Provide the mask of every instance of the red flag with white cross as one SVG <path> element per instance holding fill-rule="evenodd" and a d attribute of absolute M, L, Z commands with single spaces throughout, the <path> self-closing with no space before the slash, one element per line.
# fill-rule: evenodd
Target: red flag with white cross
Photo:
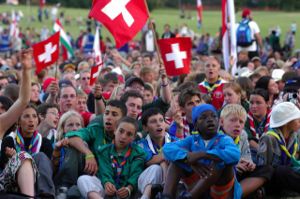
<path fill-rule="evenodd" d="M 102 59 L 101 49 L 100 44 L 99 37 L 100 39 L 99 31 L 99 27 L 96 27 L 96 31 L 95 36 L 93 47 L 93 55 L 95 62 L 95 66 L 92 66 L 91 68 L 90 81 L 90 85 L 93 85 L 98 77 L 100 71 L 103 64 Z"/>
<path fill-rule="evenodd" d="M 182 38 L 178 38 L 162 39 L 158 40 L 158 43 L 163 61 L 165 66 L 167 75 L 172 76 L 177 76 L 183 74 L 188 74 L 190 70 L 192 43 L 191 38 L 187 37 L 180 37 Z"/>
<path fill-rule="evenodd" d="M 149 16 L 147 8 L 144 0 L 94 0 L 92 7 L 90 11 L 89 16 L 97 20 L 103 24 L 110 32 L 113 36 L 116 42 L 116 47 L 119 48 L 121 47 L 133 38 L 140 31 L 147 21 Z"/>
<path fill-rule="evenodd" d="M 41 71 L 48 66 L 53 64 L 58 60 L 59 56 L 59 43 L 60 33 L 59 31 L 57 32 L 47 39 L 41 42 L 37 43 L 32 46 L 33 50 L 33 54 L 34 60 L 36 64 L 36 74 L 37 74 Z"/>

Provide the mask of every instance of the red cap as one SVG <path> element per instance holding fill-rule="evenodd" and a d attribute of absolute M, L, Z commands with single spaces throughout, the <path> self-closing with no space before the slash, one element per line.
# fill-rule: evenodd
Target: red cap
<path fill-rule="evenodd" d="M 48 77 L 50 78 L 45 79 L 42 86 L 43 91 L 46 92 L 46 90 L 52 81 L 56 81 L 56 79 L 52 77 Z"/>
<path fill-rule="evenodd" d="M 247 8 L 245 8 L 242 13 L 242 17 L 245 18 L 251 14 L 251 10 Z"/>

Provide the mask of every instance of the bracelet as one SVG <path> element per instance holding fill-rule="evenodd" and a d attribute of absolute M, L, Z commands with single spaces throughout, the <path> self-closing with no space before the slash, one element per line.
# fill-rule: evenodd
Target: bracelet
<path fill-rule="evenodd" d="M 127 187 L 124 188 L 128 191 L 128 197 L 132 196 L 131 195 L 131 189 Z"/>
<path fill-rule="evenodd" d="M 85 155 L 85 159 L 87 160 L 95 157 L 93 153 L 92 153 Z"/>
<path fill-rule="evenodd" d="M 167 84 L 161 84 L 161 87 L 165 87 L 169 85 L 169 83 L 165 83 Z"/>
<path fill-rule="evenodd" d="M 102 95 L 99 97 L 94 97 L 95 100 L 102 100 Z"/>

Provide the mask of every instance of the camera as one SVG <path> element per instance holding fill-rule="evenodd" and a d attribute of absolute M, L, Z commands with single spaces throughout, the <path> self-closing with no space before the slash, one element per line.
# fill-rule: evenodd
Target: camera
<path fill-rule="evenodd" d="M 294 103 L 295 105 L 297 102 L 297 98 L 298 96 L 296 92 L 292 92 L 294 93 L 287 93 L 287 101 L 290 102 Z"/>

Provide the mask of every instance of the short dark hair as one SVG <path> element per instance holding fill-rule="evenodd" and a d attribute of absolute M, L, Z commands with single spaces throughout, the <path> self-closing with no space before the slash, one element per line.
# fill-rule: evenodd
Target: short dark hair
<path fill-rule="evenodd" d="M 181 91 L 178 97 L 178 103 L 180 107 L 184 107 L 186 102 L 188 101 L 186 100 L 188 100 L 194 96 L 198 96 L 200 100 L 202 99 L 201 96 L 201 94 L 199 90 L 192 89 L 188 88 L 189 89 L 185 89 Z"/>
<path fill-rule="evenodd" d="M 147 109 L 147 110 L 143 112 L 141 119 L 142 124 L 143 126 L 147 126 L 148 119 L 152 116 L 155 115 L 159 114 L 163 116 L 164 118 L 164 114 L 163 113 L 160 109 L 156 108 L 151 108 Z"/>
<path fill-rule="evenodd" d="M 127 108 L 124 102 L 123 102 L 119 100 L 110 100 L 106 105 L 106 106 L 110 106 L 118 108 L 121 110 L 123 116 L 126 116 L 127 114 Z"/>
<path fill-rule="evenodd" d="M 121 123 L 127 123 L 132 124 L 135 128 L 135 134 L 137 133 L 138 129 L 138 122 L 134 119 L 130 117 L 126 116 L 125 116 L 119 120 L 117 124 L 117 129 Z"/>
<path fill-rule="evenodd" d="M 58 97 L 59 99 L 61 97 L 61 93 L 62 89 L 69 87 L 73 88 L 76 94 L 76 98 L 77 97 L 77 93 L 76 88 L 72 85 L 65 85 L 59 88 Z"/>
<path fill-rule="evenodd" d="M 3 91 L 3 95 L 8 97 L 13 101 L 15 102 L 18 98 L 19 96 L 19 91 L 20 87 L 16 84 L 12 83 L 13 84 L 9 84 L 6 86 L 5 87 Z"/>
<path fill-rule="evenodd" d="M 138 91 L 132 90 L 128 90 L 130 91 L 126 91 L 121 97 L 120 100 L 125 104 L 127 101 L 129 97 L 137 98 L 141 98 L 143 102 L 143 97 Z"/>
<path fill-rule="evenodd" d="M 53 108 L 57 108 L 55 109 L 59 110 L 59 108 L 57 104 L 42 103 L 44 104 L 40 104 L 37 108 L 37 113 L 42 116 L 44 117 L 47 113 L 48 109 Z"/>
<path fill-rule="evenodd" d="M 259 78 L 257 82 L 256 81 L 255 89 L 258 88 L 259 88 L 263 89 L 268 90 L 268 86 L 270 81 L 272 78 L 271 76 L 261 76 L 263 77 Z"/>
<path fill-rule="evenodd" d="M 268 102 L 269 100 L 269 94 L 267 90 L 259 88 L 257 88 L 252 92 L 251 92 L 250 96 L 253 95 L 258 95 L 264 98 L 265 102 Z"/>
<path fill-rule="evenodd" d="M 152 85 L 149 83 L 145 83 L 144 89 L 151 92 L 152 93 L 154 93 L 154 89 Z"/>
<path fill-rule="evenodd" d="M 188 81 L 186 82 L 185 82 L 181 84 L 177 87 L 173 89 L 173 92 L 181 92 L 182 90 L 189 89 L 198 89 L 198 85 L 194 82 L 192 81 Z"/>
<path fill-rule="evenodd" d="M 141 56 L 144 58 L 148 58 L 146 57 L 150 58 L 151 62 L 153 58 L 153 56 L 149 53 L 145 53 Z"/>
<path fill-rule="evenodd" d="M 9 97 L 5 96 L 0 96 L 0 102 L 2 105 L 5 111 L 7 111 L 13 104 L 13 102 Z"/>

